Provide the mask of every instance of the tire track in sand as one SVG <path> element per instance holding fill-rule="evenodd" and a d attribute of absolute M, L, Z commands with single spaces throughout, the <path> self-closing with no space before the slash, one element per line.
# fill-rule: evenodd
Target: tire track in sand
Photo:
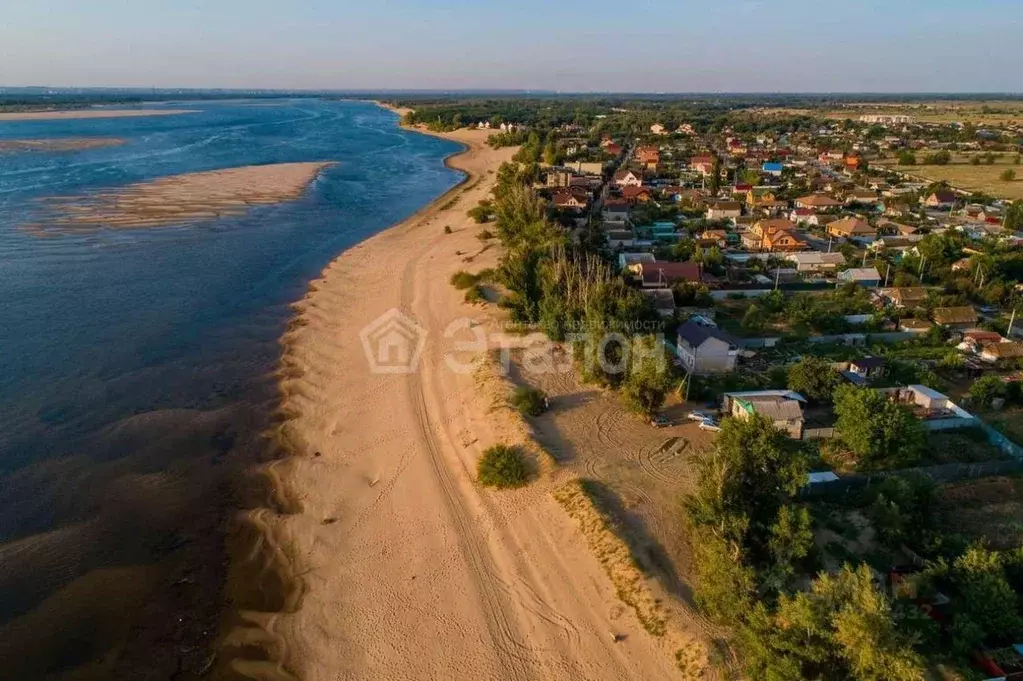
<path fill-rule="evenodd" d="M 435 436 L 426 402 L 421 374 L 423 363 L 419 370 L 408 374 L 408 395 L 416 417 L 416 428 L 427 451 L 429 461 L 440 488 L 445 506 L 455 526 L 464 557 L 483 610 L 484 620 L 495 651 L 508 679 L 523 680 L 534 678 L 529 669 L 528 659 L 513 649 L 522 645 L 514 636 L 514 628 L 501 601 L 501 590 L 494 582 L 495 569 L 484 538 L 480 534 L 460 493 L 449 467 L 444 460 Z M 409 261 L 403 273 L 401 289 L 401 311 L 413 319 L 412 303 L 414 296 L 415 270 L 422 256 Z"/>

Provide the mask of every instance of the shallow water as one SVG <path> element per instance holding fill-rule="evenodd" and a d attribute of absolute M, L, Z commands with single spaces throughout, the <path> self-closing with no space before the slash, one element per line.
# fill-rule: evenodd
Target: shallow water
<path fill-rule="evenodd" d="M 273 372 L 291 303 L 301 297 L 308 283 L 339 252 L 407 216 L 455 184 L 460 177 L 441 163 L 458 145 L 397 129 L 395 115 L 367 103 L 294 100 L 252 105 L 245 102 L 188 104 L 199 113 L 163 117 L 0 123 L 0 140 L 51 137 L 119 137 L 125 145 L 75 152 L 0 153 L 0 662 L 12 678 L 114 678 L 148 668 L 144 678 L 190 678 L 206 656 L 194 641 L 208 639 L 220 609 L 217 587 L 223 576 L 223 516 L 237 504 L 236 474 L 267 454 L 256 433 L 265 427 L 275 403 Z M 83 193 L 176 174 L 256 164 L 336 160 L 297 202 L 254 208 L 244 216 L 186 226 L 131 230 L 99 230 L 42 237 L 23 227 L 40 218 L 40 198 Z"/>

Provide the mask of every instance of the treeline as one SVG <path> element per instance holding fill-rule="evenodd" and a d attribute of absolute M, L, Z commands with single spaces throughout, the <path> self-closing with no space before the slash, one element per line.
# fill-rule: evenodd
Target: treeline
<path fill-rule="evenodd" d="M 469 213 L 479 222 L 493 222 L 497 235 L 504 247 L 496 277 L 506 290 L 499 304 L 509 311 L 512 321 L 541 331 L 554 341 L 573 341 L 583 380 L 619 389 L 628 405 L 638 412 L 650 414 L 660 407 L 666 396 L 671 378 L 664 346 L 652 335 L 663 325 L 650 300 L 624 280 L 600 253 L 570 239 L 567 231 L 553 221 L 547 203 L 528 187 L 530 167 L 508 162 L 499 168 L 493 201 L 487 199 Z"/>
<path fill-rule="evenodd" d="M 893 598 L 877 584 L 872 570 L 861 557 L 851 556 L 838 571 L 825 571 L 814 538 L 814 528 L 826 511 L 799 501 L 798 492 L 806 481 L 807 463 L 801 448 L 759 415 L 724 421 L 713 455 L 701 463 L 697 490 L 685 500 L 695 571 L 695 599 L 704 612 L 736 629 L 737 653 L 750 679 L 842 681 L 923 681 L 936 660 L 960 670 L 969 670 L 974 650 L 1010 645 L 1023 631 L 1020 596 L 1023 592 L 1023 550 L 995 551 L 944 531 L 937 488 L 929 478 L 909 475 L 893 477 L 848 501 L 849 509 L 868 519 L 880 545 L 893 553 L 908 545 L 929 560 L 923 570 L 902 576 L 903 598 Z M 851 421 L 859 409 L 889 409 L 870 402 L 865 389 L 845 388 L 837 397 L 841 409 Z M 940 593 L 951 599 L 938 622 L 924 612 Z M 859 412 L 859 417 L 884 433 L 889 415 Z M 888 444 L 892 449 L 902 446 L 893 434 Z"/>

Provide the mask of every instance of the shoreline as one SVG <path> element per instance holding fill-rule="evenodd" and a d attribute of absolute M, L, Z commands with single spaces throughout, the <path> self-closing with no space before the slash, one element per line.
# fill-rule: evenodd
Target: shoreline
<path fill-rule="evenodd" d="M 279 426 L 271 436 L 283 456 L 262 472 L 277 503 L 247 514 L 245 521 L 261 540 L 260 574 L 275 573 L 278 609 L 245 618 L 226 634 L 224 642 L 263 641 L 266 660 L 221 660 L 248 678 L 324 681 L 339 678 L 379 679 L 582 678 L 655 679 L 678 677 L 661 645 L 625 615 L 600 562 L 552 495 L 557 473 L 518 491 L 499 493 L 482 490 L 475 481 L 475 461 L 486 446 L 520 437 L 521 425 L 483 396 L 478 371 L 453 371 L 447 363 L 454 341 L 443 332 L 453 321 L 469 319 L 469 327 L 497 328 L 501 314 L 495 306 L 471 307 L 448 282 L 454 271 L 497 266 L 497 249 L 477 238 L 481 230 L 465 213 L 491 192 L 499 165 L 513 156 L 514 148 L 492 149 L 485 142 L 491 131 L 463 130 L 447 133 L 421 132 L 462 143 L 466 148 L 445 159 L 445 164 L 466 174 L 462 181 L 409 218 L 342 252 L 312 283 L 281 341 Z M 395 315 L 411 320 L 423 340 L 416 370 L 410 373 L 371 372 L 362 335 Z M 628 643 L 615 643 L 606 636 L 609 630 L 627 631 Z M 483 354 L 472 354 L 474 368 Z"/>

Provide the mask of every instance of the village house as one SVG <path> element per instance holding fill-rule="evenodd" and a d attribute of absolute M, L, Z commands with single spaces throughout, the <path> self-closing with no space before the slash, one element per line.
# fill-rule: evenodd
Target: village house
<path fill-rule="evenodd" d="M 723 394 L 723 410 L 733 418 L 746 419 L 755 414 L 765 417 L 777 428 L 783 431 L 792 439 L 802 439 L 804 427 L 803 405 L 806 401 L 802 395 L 793 391 L 783 390 L 754 391 L 727 393 Z"/>
<path fill-rule="evenodd" d="M 556 190 L 551 200 L 555 209 L 562 210 L 576 211 L 577 212 L 586 210 L 589 206 L 589 193 L 577 187 L 569 187 L 570 188 Z"/>
<path fill-rule="evenodd" d="M 871 267 L 867 268 L 852 268 L 844 271 L 838 274 L 837 278 L 840 282 L 847 283 L 853 283 L 866 288 L 875 288 L 879 286 L 881 282 L 881 277 L 876 268 Z"/>
<path fill-rule="evenodd" d="M 620 253 L 618 257 L 618 263 L 620 270 L 624 273 L 629 273 L 636 276 L 641 276 L 641 264 L 653 262 L 657 259 L 652 253 L 644 252 L 637 252 L 635 253 Z"/>
<path fill-rule="evenodd" d="M 601 208 L 602 212 L 602 220 L 605 222 L 620 223 L 624 223 L 628 220 L 630 212 L 630 205 L 626 200 L 612 199 L 604 201 Z"/>
<path fill-rule="evenodd" d="M 800 251 L 808 248 L 808 243 L 802 239 L 793 231 L 791 222 L 783 218 L 777 219 L 767 219 L 756 222 L 751 228 L 741 235 L 741 241 L 744 248 L 757 251 Z"/>
<path fill-rule="evenodd" d="M 660 159 L 660 150 L 656 147 L 648 147 L 645 146 L 636 148 L 635 157 L 636 161 L 646 166 L 650 170 L 655 169 Z"/>
<path fill-rule="evenodd" d="M 885 357 L 870 356 L 853 360 L 849 364 L 849 371 L 853 374 L 863 379 L 868 379 L 877 378 L 883 376 L 885 371 Z"/>
<path fill-rule="evenodd" d="M 715 163 L 715 158 L 712 156 L 698 156 L 692 158 L 689 164 L 690 168 L 704 176 L 712 174 Z"/>
<path fill-rule="evenodd" d="M 754 209 L 765 205 L 774 207 L 777 203 L 775 194 L 769 189 L 763 188 L 750 188 L 745 195 L 745 203 L 749 208 Z"/>
<path fill-rule="evenodd" d="M 888 289 L 881 290 L 882 298 L 898 309 L 921 306 L 927 299 L 927 290 L 923 287 L 896 287 Z"/>
<path fill-rule="evenodd" d="M 790 253 L 784 256 L 786 260 L 795 264 L 797 272 L 825 272 L 834 271 L 838 265 L 845 264 L 845 256 L 838 252 L 830 253 L 826 253 L 814 251 L 804 251 L 802 252 Z"/>
<path fill-rule="evenodd" d="M 940 307 L 933 310 L 932 318 L 935 323 L 946 328 L 963 330 L 975 326 L 978 320 L 978 315 L 972 306 L 961 306 L 959 307 Z"/>
<path fill-rule="evenodd" d="M 912 318 L 904 318 L 899 321 L 898 327 L 900 331 L 917 334 L 923 334 L 927 333 L 935 326 L 929 321 Z"/>
<path fill-rule="evenodd" d="M 845 198 L 846 205 L 863 204 L 871 205 L 878 203 L 879 198 L 876 192 L 869 190 L 862 190 L 858 189 L 846 193 Z"/>
<path fill-rule="evenodd" d="M 818 193 L 800 197 L 795 200 L 795 208 L 809 209 L 817 212 L 839 207 L 843 205 L 841 202 L 825 194 Z"/>
<path fill-rule="evenodd" d="M 547 172 L 546 179 L 546 186 L 549 188 L 561 188 L 570 186 L 573 175 L 571 171 L 564 169 L 552 168 Z"/>
<path fill-rule="evenodd" d="M 783 164 L 779 162 L 764 162 L 761 167 L 761 171 L 766 174 L 776 177 L 781 177 L 783 170 Z"/>
<path fill-rule="evenodd" d="M 657 135 L 665 135 L 669 134 L 666 128 L 661 124 L 657 123 L 650 126 L 650 130 L 652 134 Z"/>
<path fill-rule="evenodd" d="M 627 169 L 623 169 L 616 172 L 614 176 L 614 182 L 616 186 L 623 187 L 631 186 L 638 187 L 643 186 L 643 175 L 639 172 Z"/>
<path fill-rule="evenodd" d="M 941 210 L 947 210 L 953 208 L 956 202 L 957 198 L 954 192 L 946 190 L 942 190 L 931 193 L 923 201 L 924 205 L 930 208 Z"/>
<path fill-rule="evenodd" d="M 952 264 L 951 268 L 953 272 L 968 271 L 972 269 L 972 261 L 970 257 L 965 257 L 958 260 Z"/>
<path fill-rule="evenodd" d="M 893 235 L 905 237 L 916 235 L 920 228 L 910 225 L 902 224 L 883 218 L 877 221 L 877 230 L 879 234 Z"/>
<path fill-rule="evenodd" d="M 553 205 L 556 209 L 563 210 L 582 211 L 589 207 L 590 196 L 587 192 L 578 188 L 566 188 L 555 191 L 552 200 Z"/>
<path fill-rule="evenodd" d="M 677 348 L 679 359 L 688 372 L 698 375 L 732 372 L 735 368 L 738 350 L 733 340 L 711 323 L 699 322 L 691 318 L 679 327 Z"/>
<path fill-rule="evenodd" d="M 1014 361 L 1023 358 L 1023 343 L 1010 341 L 1003 342 L 991 342 L 982 344 L 978 354 L 981 360 L 991 363 L 1000 363 L 1004 361 Z"/>
<path fill-rule="evenodd" d="M 842 238 L 859 238 L 876 236 L 876 229 L 870 225 L 867 221 L 854 217 L 847 217 L 835 221 L 827 225 L 827 233 L 831 236 Z"/>
<path fill-rule="evenodd" d="M 719 220 L 739 217 L 742 212 L 742 204 L 737 201 L 716 201 L 710 203 L 707 208 L 705 217 L 709 220 Z"/>
<path fill-rule="evenodd" d="M 643 288 L 667 288 L 676 282 L 683 281 L 691 283 L 700 283 L 702 279 L 702 269 L 699 263 L 690 261 L 681 263 L 672 261 L 655 261 L 638 263 L 639 271 Z"/>
<path fill-rule="evenodd" d="M 629 185 L 623 187 L 621 191 L 622 198 L 629 203 L 644 203 L 652 200 L 653 196 L 652 192 L 649 187 L 641 186 L 635 186 Z"/>
<path fill-rule="evenodd" d="M 704 230 L 698 234 L 697 238 L 702 242 L 710 242 L 722 248 L 726 247 L 729 233 L 725 230 L 721 229 L 710 229 L 708 230 Z"/>

